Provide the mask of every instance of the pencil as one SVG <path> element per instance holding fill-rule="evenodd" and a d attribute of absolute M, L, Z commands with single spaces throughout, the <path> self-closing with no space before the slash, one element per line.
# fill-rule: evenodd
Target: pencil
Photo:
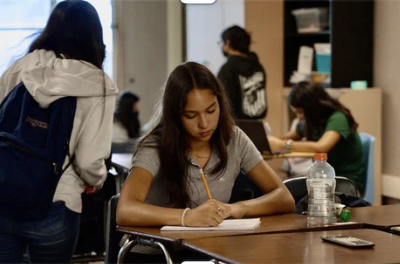
<path fill-rule="evenodd" d="M 201 167 L 199 165 L 200 174 L 202 178 L 202 180 L 206 190 L 208 198 L 211 199 L 212 199 L 211 193 L 210 193 L 206 179 L 203 171 Z"/>

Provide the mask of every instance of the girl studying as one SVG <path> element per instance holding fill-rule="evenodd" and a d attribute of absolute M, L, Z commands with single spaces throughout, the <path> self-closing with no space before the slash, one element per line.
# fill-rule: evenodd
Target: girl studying
<path fill-rule="evenodd" d="M 321 86 L 306 82 L 300 82 L 294 86 L 288 97 L 288 102 L 293 111 L 299 116 L 304 116 L 304 124 L 297 126 L 296 130 L 286 135 L 286 141 L 272 136 L 267 136 L 272 148 L 276 150 L 283 149 L 300 152 L 307 152 L 328 153 L 328 161 L 334 168 L 337 175 L 347 177 L 354 181 L 359 192 L 363 193 L 365 178 L 363 169 L 362 152 L 362 144 L 357 129 L 358 125 L 348 109 L 337 100 L 331 97 Z M 305 136 L 308 141 L 298 141 Z"/>
<path fill-rule="evenodd" d="M 192 61 L 179 66 L 170 74 L 149 129 L 138 141 L 136 152 L 132 161 L 132 169 L 122 189 L 117 209 L 117 224 L 122 225 L 145 226 L 182 226 L 197 227 L 216 226 L 227 218 L 239 218 L 281 213 L 293 212 L 294 202 L 290 193 L 270 167 L 266 164 L 261 155 L 249 138 L 234 124 L 224 89 L 216 78 L 206 67 Z M 228 204 L 234 182 L 241 169 L 266 194 L 260 198 Z M 203 183 L 202 172 L 204 173 L 205 184 Z"/>

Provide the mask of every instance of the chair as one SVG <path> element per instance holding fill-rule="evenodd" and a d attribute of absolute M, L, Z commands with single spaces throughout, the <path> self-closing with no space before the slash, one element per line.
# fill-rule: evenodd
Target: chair
<path fill-rule="evenodd" d="M 258 188 L 256 184 L 253 183 L 251 179 L 246 176 L 243 172 L 240 172 L 236 180 L 232 189 L 232 191 L 229 203 L 235 203 L 235 202 L 247 200 L 257 198 L 263 195 L 263 192 Z"/>
<path fill-rule="evenodd" d="M 374 149 L 375 137 L 372 136 L 366 133 L 359 133 L 362 144 L 363 154 L 364 171 L 365 175 L 365 185 L 363 199 L 367 201 L 372 204 L 373 204 L 374 200 Z"/>
<path fill-rule="evenodd" d="M 294 199 L 296 204 L 303 198 L 308 194 L 306 182 L 307 178 L 306 176 L 300 176 L 302 177 L 297 177 L 284 180 L 283 182 L 288 189 L 292 195 Z M 357 197 L 357 190 L 355 185 L 353 181 L 345 177 L 340 176 L 336 176 L 335 178 L 336 182 L 336 187 L 335 191 L 337 192 L 341 192 L 345 194 L 355 196 Z"/>
<path fill-rule="evenodd" d="M 119 244 L 121 239 L 123 235 L 117 232 L 116 231 L 116 210 L 119 197 L 119 193 L 110 198 L 108 205 L 107 221 L 106 232 L 106 246 L 105 263 L 117 263 L 118 255 L 120 249 Z"/>
<path fill-rule="evenodd" d="M 112 196 L 108 204 L 107 227 L 106 241 L 105 264 L 118 263 L 122 263 L 123 260 L 132 247 L 139 244 L 160 248 L 163 252 L 167 264 L 172 264 L 173 262 L 169 253 L 166 247 L 161 243 L 157 241 L 153 241 L 152 239 L 141 239 L 137 238 L 131 239 L 126 240 L 124 244 L 120 249 L 119 245 L 121 240 L 123 236 L 123 234 L 116 231 L 117 224 L 116 221 L 116 211 L 119 198 L 119 194 Z M 119 257 L 119 253 L 120 255 L 120 260 Z"/>

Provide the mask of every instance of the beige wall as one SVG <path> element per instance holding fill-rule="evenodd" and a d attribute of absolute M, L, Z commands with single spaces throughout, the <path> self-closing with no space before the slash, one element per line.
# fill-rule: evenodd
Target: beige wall
<path fill-rule="evenodd" d="M 400 1 L 390 0 L 377 0 L 375 3 L 375 27 L 374 32 L 375 36 L 374 49 L 374 78 L 376 87 L 381 87 L 383 92 L 383 119 L 382 138 L 383 142 L 382 147 L 383 154 L 382 165 L 383 174 L 396 176 L 400 177 L 400 164 L 399 160 L 400 154 L 400 138 L 399 134 L 400 128 L 400 106 L 399 102 L 400 96 L 400 12 Z"/>
<path fill-rule="evenodd" d="M 275 135 L 280 135 L 283 133 L 282 128 L 282 109 L 283 99 L 282 95 L 283 87 L 283 6 L 283 0 L 266 1 L 254 0 L 245 0 L 245 28 L 251 33 L 252 39 L 252 44 L 251 49 L 256 52 L 267 73 L 267 100 L 269 105 L 267 120 L 270 124 Z"/>

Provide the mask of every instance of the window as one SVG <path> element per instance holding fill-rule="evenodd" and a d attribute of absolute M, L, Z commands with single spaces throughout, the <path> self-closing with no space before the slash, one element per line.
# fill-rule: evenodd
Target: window
<path fill-rule="evenodd" d="M 32 42 L 44 28 L 54 5 L 62 1 L 46 0 L 0 0 L 0 75 L 18 59 L 25 55 L 29 47 Z M 106 45 L 106 59 L 103 65 L 104 70 L 112 79 L 113 75 L 113 45 L 112 18 L 112 0 L 86 0 L 94 6 L 99 14 L 103 29 L 103 38 Z"/>

